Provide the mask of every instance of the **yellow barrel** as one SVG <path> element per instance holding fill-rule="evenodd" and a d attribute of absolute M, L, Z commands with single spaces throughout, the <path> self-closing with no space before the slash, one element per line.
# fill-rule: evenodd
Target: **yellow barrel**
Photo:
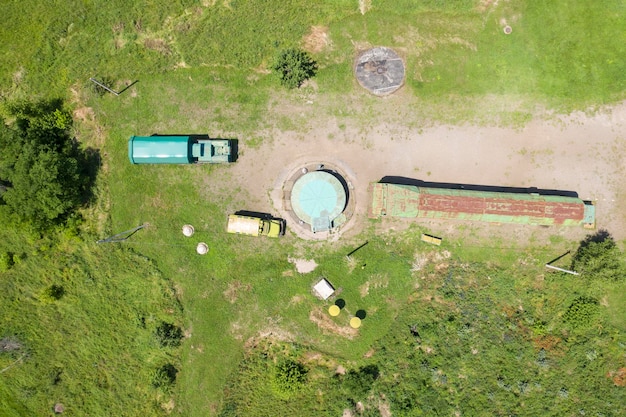
<path fill-rule="evenodd" d="M 356 329 L 360 327 L 361 325 L 361 319 L 357 317 L 353 317 L 350 321 L 350 325 L 351 327 Z"/>

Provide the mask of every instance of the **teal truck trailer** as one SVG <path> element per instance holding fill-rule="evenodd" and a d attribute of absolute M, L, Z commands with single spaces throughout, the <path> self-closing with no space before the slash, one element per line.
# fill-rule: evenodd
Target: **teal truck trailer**
<path fill-rule="evenodd" d="M 211 139 L 207 136 L 185 136 L 181 135 L 171 136 L 164 136 L 155 135 L 151 136 L 132 136 L 128 142 L 128 154 L 131 164 L 183 164 L 206 163 L 228 163 L 233 162 L 231 140 L 225 139 Z"/>

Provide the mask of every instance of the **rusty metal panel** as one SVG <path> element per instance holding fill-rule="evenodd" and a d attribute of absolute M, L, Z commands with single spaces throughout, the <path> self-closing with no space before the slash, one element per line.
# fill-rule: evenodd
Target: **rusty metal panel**
<path fill-rule="evenodd" d="M 559 196 L 550 196 L 535 194 L 486 192 L 470 190 L 427 188 L 403 185 L 372 183 L 372 203 L 370 217 L 385 215 L 401 217 L 413 217 L 447 219 L 474 220 L 492 222 L 545 225 L 585 225 L 595 223 L 595 211 L 578 198 Z"/>
<path fill-rule="evenodd" d="M 407 217 L 417 217 L 419 210 L 419 189 L 414 186 L 401 185 L 381 183 L 370 184 L 372 200 L 369 216 L 375 218 L 382 216 Z"/>

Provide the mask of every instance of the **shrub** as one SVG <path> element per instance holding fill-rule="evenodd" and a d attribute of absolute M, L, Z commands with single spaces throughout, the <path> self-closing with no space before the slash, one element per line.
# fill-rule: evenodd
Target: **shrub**
<path fill-rule="evenodd" d="M 594 298 L 590 297 L 582 296 L 574 300 L 564 315 L 564 320 L 574 328 L 581 328 L 589 326 L 599 311 L 598 301 Z"/>
<path fill-rule="evenodd" d="M 572 262 L 572 269 L 582 274 L 594 279 L 599 279 L 612 281 L 616 281 L 625 278 L 624 267 L 620 259 L 622 255 L 614 240 L 608 232 L 604 230 L 600 230 L 596 234 L 588 236 L 581 242 Z"/>
<path fill-rule="evenodd" d="M 379 368 L 375 365 L 368 365 L 355 370 L 349 371 L 343 378 L 342 385 L 347 396 L 355 402 L 364 397 L 370 390 L 374 381 L 379 378 Z"/>
<path fill-rule="evenodd" d="M 272 382 L 272 386 L 277 394 L 282 397 L 287 397 L 296 392 L 300 391 L 306 381 L 308 370 L 304 365 L 296 361 L 290 359 L 286 359 L 278 364 L 275 369 Z"/>
<path fill-rule="evenodd" d="M 277 72 L 281 82 L 281 84 L 291 89 L 300 87 L 304 81 L 314 76 L 317 71 L 317 64 L 306 51 L 295 49 L 288 49 L 281 52 L 278 56 L 272 68 L 273 70 Z"/>
<path fill-rule="evenodd" d="M 176 347 L 180 346 L 183 335 L 182 329 L 173 324 L 165 322 L 161 322 L 161 324 L 157 327 L 155 331 L 155 335 L 161 347 Z"/>
<path fill-rule="evenodd" d="M 160 388 L 169 389 L 175 384 L 178 370 L 173 364 L 169 363 L 156 369 L 153 375 L 152 384 L 155 388 Z"/>
<path fill-rule="evenodd" d="M 1 253 L 0 254 L 0 272 L 5 272 L 9 270 L 14 264 L 13 256 L 11 253 L 7 252 L 3 252 Z"/>
<path fill-rule="evenodd" d="M 54 284 L 45 288 L 42 292 L 39 300 L 45 303 L 49 303 L 60 300 L 65 294 L 65 290 L 63 286 Z"/>

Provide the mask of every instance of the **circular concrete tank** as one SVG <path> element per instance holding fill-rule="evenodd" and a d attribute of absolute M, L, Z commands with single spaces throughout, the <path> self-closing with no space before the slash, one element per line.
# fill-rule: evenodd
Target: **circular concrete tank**
<path fill-rule="evenodd" d="M 341 181 L 332 173 L 321 170 L 305 173 L 294 184 L 291 193 L 291 204 L 293 211 L 300 221 L 309 225 L 313 232 L 327 231 L 332 229 L 334 220 L 341 215 L 346 206 L 347 200 L 347 194 Z"/>

